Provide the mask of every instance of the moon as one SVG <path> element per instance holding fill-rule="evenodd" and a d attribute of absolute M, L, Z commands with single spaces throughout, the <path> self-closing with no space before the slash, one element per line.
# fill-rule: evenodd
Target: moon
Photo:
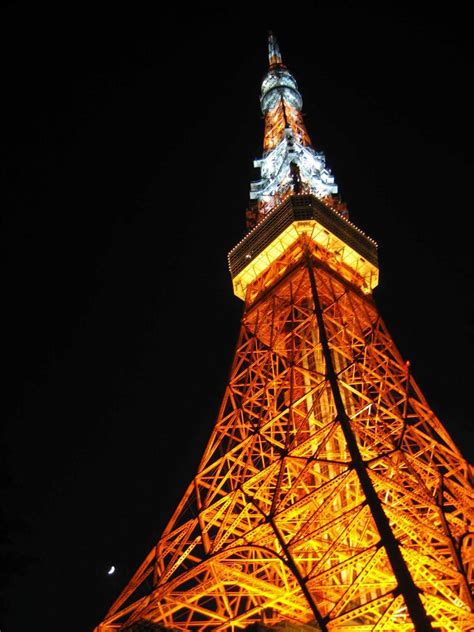
<path fill-rule="evenodd" d="M 108 571 L 108 575 L 112 575 L 115 571 L 115 566 L 112 565 Z"/>

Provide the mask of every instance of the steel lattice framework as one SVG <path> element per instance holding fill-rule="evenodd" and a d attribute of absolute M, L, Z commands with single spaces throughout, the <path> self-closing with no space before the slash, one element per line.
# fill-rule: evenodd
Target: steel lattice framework
<path fill-rule="evenodd" d="M 474 572 L 474 502 L 473 471 L 427 403 L 393 341 L 375 305 L 371 291 L 377 282 L 376 245 L 342 215 L 313 195 L 292 194 L 270 211 L 228 256 L 235 291 L 246 303 L 229 380 L 215 425 L 196 474 L 161 537 L 96 631 L 128 630 L 141 621 L 154 622 L 168 629 L 199 632 L 242 629 L 256 622 L 272 626 L 287 622 L 326 631 L 474 630 L 473 598 Z"/>

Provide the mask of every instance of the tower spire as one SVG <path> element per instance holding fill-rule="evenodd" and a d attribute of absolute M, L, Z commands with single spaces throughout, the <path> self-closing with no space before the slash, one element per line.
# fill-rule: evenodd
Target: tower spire
<path fill-rule="evenodd" d="M 272 31 L 270 31 L 268 37 L 269 61 L 270 67 L 277 64 L 283 64 L 282 59 L 277 40 Z"/>
<path fill-rule="evenodd" d="M 311 193 L 345 215 L 346 210 L 335 197 L 338 190 L 330 171 L 325 164 L 325 158 L 323 153 L 315 151 L 303 120 L 302 109 L 303 102 L 296 80 L 283 62 L 279 46 L 274 33 L 270 30 L 268 40 L 269 68 L 262 82 L 260 101 L 261 109 L 265 119 L 265 126 L 262 158 L 254 161 L 254 166 L 260 168 L 261 174 L 260 180 L 251 183 L 250 197 L 252 208 L 248 215 L 250 227 L 256 224 L 276 206 L 292 193 Z M 297 174 L 298 190 L 295 190 L 295 174 Z"/>

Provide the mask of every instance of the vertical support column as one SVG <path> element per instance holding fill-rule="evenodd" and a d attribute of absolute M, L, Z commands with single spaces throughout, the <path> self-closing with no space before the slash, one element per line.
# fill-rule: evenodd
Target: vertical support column
<path fill-rule="evenodd" d="M 311 255 L 306 247 L 306 264 L 309 276 L 315 313 L 320 334 L 321 343 L 326 363 L 326 374 L 334 399 L 338 419 L 346 441 L 351 458 L 352 464 L 357 474 L 373 518 L 381 537 L 381 541 L 384 546 L 398 584 L 398 591 L 404 598 L 410 616 L 417 632 L 433 631 L 433 627 L 421 601 L 418 588 L 415 584 L 400 550 L 399 543 L 395 537 L 368 473 L 351 426 L 350 419 L 345 409 L 330 349 L 324 321 L 322 307 L 319 299 Z"/>

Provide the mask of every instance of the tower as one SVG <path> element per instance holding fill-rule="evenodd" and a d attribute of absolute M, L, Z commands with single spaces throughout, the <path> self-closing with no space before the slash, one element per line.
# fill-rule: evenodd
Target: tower
<path fill-rule="evenodd" d="M 269 36 L 269 69 L 262 82 L 261 108 L 266 120 L 260 180 L 251 185 L 251 205 L 247 214 L 248 232 L 229 254 L 228 262 L 235 294 L 244 301 L 244 311 L 233 363 L 217 419 L 196 474 L 158 541 L 95 632 L 154 630 L 236 631 L 250 626 L 324 631 L 473 630 L 474 540 L 474 473 L 426 401 L 394 343 L 371 297 L 378 281 L 377 245 L 350 221 L 323 155 L 314 150 L 301 114 L 302 100 L 295 80 L 283 62 L 275 37 Z"/>

